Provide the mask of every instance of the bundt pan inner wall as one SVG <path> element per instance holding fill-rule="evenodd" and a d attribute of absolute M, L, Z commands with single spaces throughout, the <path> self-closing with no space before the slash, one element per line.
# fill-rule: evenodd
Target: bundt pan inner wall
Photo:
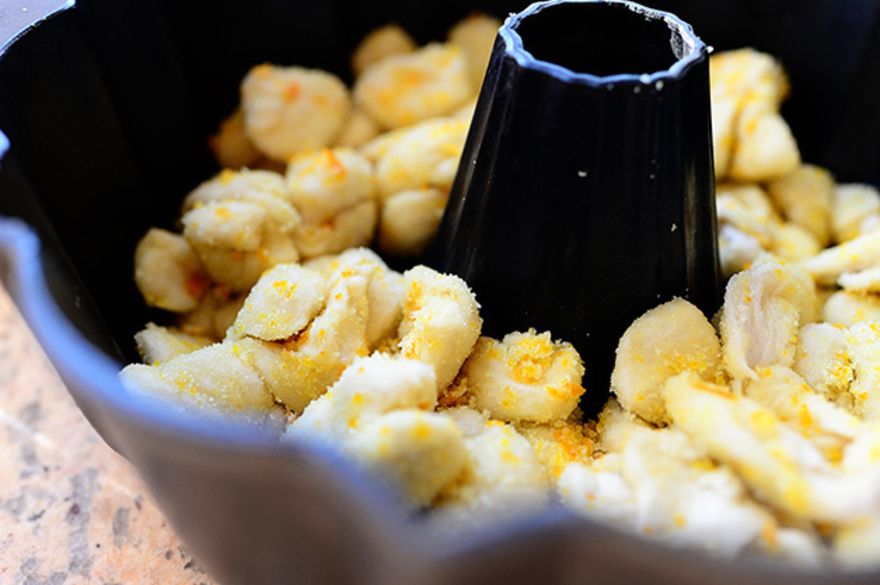
<path fill-rule="evenodd" d="M 267 61 L 327 68 L 346 75 L 350 50 L 369 29 L 395 20 L 423 41 L 441 37 L 453 22 L 477 9 L 500 15 L 523 8 L 527 2 L 279 1 L 188 3 L 154 0 L 83 0 L 46 18 L 3 49 L 0 66 L 0 214 L 17 219 L 0 221 L 0 275 L 78 404 L 109 444 L 131 459 L 194 556 L 222 583 L 330 582 L 335 583 L 573 582 L 632 583 L 648 577 L 656 583 L 821 583 L 832 577 L 751 560 L 721 561 L 693 551 L 673 550 L 576 517 L 558 508 L 458 539 L 436 539 L 403 518 L 385 489 L 334 455 L 309 445 L 281 446 L 255 428 L 210 420 L 183 418 L 151 401 L 128 396 L 115 378 L 120 364 L 135 358 L 131 334 L 156 315 L 145 309 L 131 279 L 134 243 L 150 225 L 171 226 L 183 194 L 214 171 L 205 138 L 236 103 L 238 81 L 252 64 Z M 741 0 L 655 0 L 652 7 L 677 13 L 717 50 L 749 45 L 779 56 L 791 75 L 794 92 L 784 111 L 799 140 L 805 160 L 830 167 L 841 180 L 880 183 L 880 75 L 880 0 L 777 1 Z M 876 583 L 880 574 L 833 575 L 838 583 Z"/>

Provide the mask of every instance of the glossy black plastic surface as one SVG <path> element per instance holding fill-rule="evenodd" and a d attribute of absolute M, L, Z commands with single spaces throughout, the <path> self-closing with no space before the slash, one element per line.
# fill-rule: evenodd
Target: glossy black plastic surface
<path fill-rule="evenodd" d="M 877 584 L 879 574 L 855 575 L 816 574 L 749 561 L 722 562 L 694 552 L 670 549 L 552 510 L 540 516 L 464 538 L 434 538 L 404 522 L 374 482 L 330 455 L 307 445 L 282 447 L 257 429 L 186 418 L 159 405 L 127 395 L 115 376 L 122 359 L 133 357 L 132 333 L 151 317 L 131 282 L 131 249 L 147 225 L 171 226 L 181 198 L 195 183 L 214 171 L 204 138 L 218 120 L 235 106 L 238 80 L 250 64 L 263 61 L 330 67 L 343 75 L 352 46 L 372 27 L 396 20 L 423 41 L 441 38 L 448 26 L 475 8 L 504 16 L 528 2 L 452 0 L 432 2 L 397 0 L 278 1 L 81 0 L 77 5 L 38 25 L 0 55 L 0 130 L 10 138 L 10 151 L 0 136 L 0 214 L 23 218 L 37 231 L 41 244 L 19 221 L 0 221 L 0 275 L 78 404 L 105 439 L 132 461 L 200 564 L 222 583 L 257 585 L 276 583 L 578 583 L 735 584 Z M 877 181 L 880 176 L 880 52 L 877 0 L 656 0 L 654 7 L 672 10 L 694 25 L 702 38 L 719 49 L 750 45 L 779 54 L 791 74 L 794 93 L 785 110 L 808 161 L 828 165 L 845 180 Z"/>
<path fill-rule="evenodd" d="M 629 4 L 552 0 L 507 20 L 499 33 L 435 251 L 441 269 L 459 274 L 471 285 L 481 303 L 485 332 L 495 336 L 532 327 L 573 343 L 586 360 L 586 399 L 594 409 L 605 402 L 616 344 L 626 327 L 643 312 L 676 296 L 689 299 L 711 316 L 718 308 L 719 289 L 707 48 L 689 26 L 666 13 L 644 12 Z"/>

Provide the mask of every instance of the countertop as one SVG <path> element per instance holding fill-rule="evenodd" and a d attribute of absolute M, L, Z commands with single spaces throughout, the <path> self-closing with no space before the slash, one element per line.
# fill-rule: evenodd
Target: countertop
<path fill-rule="evenodd" d="M 0 585 L 48 585 L 77 584 L 126 585 L 143 584 L 194 585 L 214 583 L 185 550 L 130 465 L 103 442 L 80 413 L 5 292 L 0 287 Z"/>

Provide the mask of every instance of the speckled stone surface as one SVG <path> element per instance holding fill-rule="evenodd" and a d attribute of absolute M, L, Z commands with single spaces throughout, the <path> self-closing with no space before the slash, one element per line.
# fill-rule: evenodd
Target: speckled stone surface
<path fill-rule="evenodd" d="M 131 467 L 125 460 L 106 446 L 80 413 L 6 294 L 0 288 L 0 585 L 125 584 L 213 584 L 182 546 Z"/>

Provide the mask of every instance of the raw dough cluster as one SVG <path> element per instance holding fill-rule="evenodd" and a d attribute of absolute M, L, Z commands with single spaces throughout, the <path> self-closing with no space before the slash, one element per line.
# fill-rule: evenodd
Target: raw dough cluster
<path fill-rule="evenodd" d="M 592 449 L 588 430 L 572 416 L 582 392 L 583 365 L 577 351 L 568 343 L 553 341 L 549 333 L 512 333 L 500 341 L 480 336 L 482 323 L 475 297 L 462 280 L 418 265 L 402 275 L 388 268 L 376 254 L 362 247 L 307 262 L 278 264 L 265 271 L 247 294 L 221 340 L 151 324 L 136 336 L 145 364 L 128 365 L 120 375 L 130 388 L 172 399 L 182 407 L 267 416 L 282 410 L 288 418 L 287 439 L 330 442 L 401 488 L 408 506 L 436 506 L 438 517 L 457 525 L 514 509 L 526 511 L 547 503 L 551 482 L 569 461 L 588 459 Z"/>
<path fill-rule="evenodd" d="M 570 506 L 585 513 L 612 520 L 671 543 L 692 545 L 730 556 L 753 550 L 813 567 L 828 563 L 851 567 L 874 566 L 880 559 L 880 542 L 875 538 L 880 521 L 880 378 L 880 322 L 861 321 L 849 327 L 818 322 L 818 290 L 806 269 L 766 254 L 729 281 L 716 327 L 687 301 L 677 299 L 649 311 L 630 326 L 619 343 L 611 388 L 615 395 L 598 421 L 598 447 L 592 460 L 567 466 L 559 479 L 559 491 Z"/>
<path fill-rule="evenodd" d="M 266 64 L 255 66 L 242 81 L 240 107 L 224 121 L 209 143 L 221 166 L 237 170 L 246 167 L 283 172 L 285 164 L 292 195 L 289 200 L 304 217 L 293 238 L 295 248 L 304 258 L 336 253 L 343 249 L 369 243 L 377 232 L 379 248 L 390 255 L 410 257 L 421 253 L 432 240 L 444 211 L 500 20 L 483 15 L 472 15 L 451 28 L 447 41 L 420 47 L 401 27 L 392 24 L 375 30 L 364 38 L 351 57 L 355 83 L 350 90 L 333 74 L 323 71 Z M 334 212 L 316 217 L 308 206 L 323 197 L 331 201 Z M 370 162 L 365 162 L 354 149 L 358 149 Z M 297 193 L 297 186 L 306 188 L 307 193 Z"/>
<path fill-rule="evenodd" d="M 499 21 L 476 15 L 454 26 L 447 41 L 420 48 L 401 27 L 390 25 L 370 33 L 353 54 L 354 89 L 328 73 L 296 67 L 256 66 L 242 82 L 241 107 L 222 124 L 211 145 L 225 170 L 191 192 L 183 203 L 180 234 L 152 228 L 135 250 L 135 280 L 149 305 L 177 314 L 177 326 L 148 325 L 135 338 L 144 363 L 127 366 L 120 375 L 130 388 L 170 399 L 180 408 L 286 419 L 284 440 L 324 442 L 333 445 L 397 488 L 406 506 L 431 509 L 435 527 L 482 526 L 489 517 L 534 511 L 557 497 L 574 510 L 675 545 L 696 546 L 726 557 L 756 552 L 807 566 L 873 567 L 880 564 L 880 196 L 870 185 L 838 185 L 828 170 L 802 163 L 795 139 L 778 111 L 789 90 L 784 70 L 773 58 L 749 49 L 715 55 L 711 61 L 720 251 L 727 284 L 723 307 L 711 320 L 684 298 L 661 304 L 635 320 L 619 341 L 610 387 L 614 395 L 596 420 L 584 421 L 578 407 L 586 364 L 572 345 L 534 329 L 497 339 L 481 336 L 480 306 L 464 281 L 419 265 L 399 274 L 367 247 L 374 240 L 391 256 L 412 256 L 423 252 L 439 226 Z"/>

